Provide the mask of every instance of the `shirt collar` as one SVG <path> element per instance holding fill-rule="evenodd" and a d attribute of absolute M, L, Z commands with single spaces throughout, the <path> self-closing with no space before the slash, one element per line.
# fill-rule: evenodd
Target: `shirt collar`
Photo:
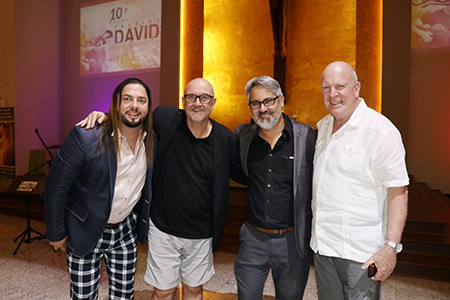
<path fill-rule="evenodd" d="M 146 137 L 147 133 L 147 132 L 142 129 L 142 127 L 141 127 L 138 138 L 139 140 L 139 142 Z M 117 129 L 118 133 L 118 138 L 121 140 L 126 140 L 126 139 L 122 134 L 119 128 Z M 114 137 L 114 131 L 112 131 L 111 136 Z"/>
<path fill-rule="evenodd" d="M 285 121 L 285 125 L 283 130 L 282 133 L 285 139 L 287 139 L 291 137 L 293 133 L 293 127 L 292 122 L 290 118 L 286 117 L 286 116 L 283 112 L 282 116 L 283 116 Z"/>
<path fill-rule="evenodd" d="M 364 111 L 367 107 L 367 106 L 363 98 L 359 97 L 360 102 L 356 109 L 355 110 L 352 114 L 350 118 L 347 122 L 348 126 L 356 127 L 360 125 L 362 123 L 364 116 Z"/>
<path fill-rule="evenodd" d="M 350 117 L 350 118 L 342 127 L 344 128 L 348 126 L 354 127 L 358 127 L 362 122 L 364 118 L 364 112 L 367 108 L 367 106 L 363 98 L 359 97 L 360 102 L 355 110 Z M 334 118 L 329 114 L 317 123 L 317 128 L 327 128 L 332 126 L 334 121 Z"/>

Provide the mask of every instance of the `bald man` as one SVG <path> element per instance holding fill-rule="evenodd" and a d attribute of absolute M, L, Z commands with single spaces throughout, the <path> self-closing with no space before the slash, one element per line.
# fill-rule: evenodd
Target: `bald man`
<path fill-rule="evenodd" d="M 197 78 L 187 84 L 182 99 L 184 110 L 167 107 L 159 107 L 153 112 L 154 128 L 158 142 L 154 171 L 155 181 L 150 220 L 149 241 L 149 252 L 147 270 L 144 279 L 155 288 L 154 299 L 173 299 L 180 272 L 184 299 L 202 299 L 202 285 L 214 275 L 213 260 L 213 253 L 219 243 L 224 225 L 228 203 L 229 180 L 230 176 L 238 182 L 245 183 L 245 177 L 240 166 L 237 137 L 225 127 L 209 118 L 216 102 L 213 86 L 205 79 Z"/>
<path fill-rule="evenodd" d="M 311 247 L 314 252 L 314 261 L 319 299 L 380 299 L 380 282 L 386 280 L 395 268 L 397 255 L 402 250 L 401 237 L 407 214 L 407 186 L 409 182 L 405 161 L 405 152 L 399 131 L 386 117 L 367 107 L 364 100 L 359 97 L 361 85 L 353 68 L 345 62 L 334 62 L 327 66 L 321 76 L 322 100 L 329 113 L 317 124 L 318 132 L 314 162 L 312 210 L 313 214 Z"/>
<path fill-rule="evenodd" d="M 216 102 L 213 86 L 206 79 L 198 78 L 187 83 L 182 99 L 184 110 L 170 107 L 158 106 L 153 113 L 153 127 L 157 141 L 157 145 L 153 177 L 153 195 L 150 212 L 149 247 L 146 273 L 143 279 L 155 288 L 152 299 L 172 299 L 181 273 L 183 299 L 202 299 L 202 286 L 214 275 L 213 253 L 217 248 L 223 230 L 228 204 L 229 178 L 246 185 L 247 179 L 241 168 L 237 137 L 226 127 L 209 118 Z M 80 124 L 90 128 L 98 119 L 99 123 L 106 118 L 103 113 L 93 112 Z"/>

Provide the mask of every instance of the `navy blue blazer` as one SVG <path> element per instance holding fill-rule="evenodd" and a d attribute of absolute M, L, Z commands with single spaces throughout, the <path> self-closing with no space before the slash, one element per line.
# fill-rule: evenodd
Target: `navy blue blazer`
<path fill-rule="evenodd" d="M 210 119 L 214 126 L 213 135 L 213 158 L 214 164 L 213 197 L 212 201 L 214 226 L 213 231 L 213 252 L 217 249 L 223 231 L 228 205 L 229 187 L 230 177 L 237 182 L 245 184 L 247 180 L 245 175 L 242 170 L 239 157 L 237 137 L 226 127 Z M 162 166 L 161 164 L 164 153 L 172 139 L 174 134 L 182 122 L 186 122 L 186 115 L 184 111 L 176 108 L 160 106 L 153 111 L 153 121 L 155 136 L 158 142 L 158 149 L 156 153 L 153 181 L 153 188 L 157 188 Z"/>
<path fill-rule="evenodd" d="M 52 163 L 46 182 L 44 195 L 45 209 L 46 236 L 49 241 L 60 241 L 67 235 L 67 251 L 79 257 L 84 256 L 94 248 L 103 233 L 110 215 L 113 199 L 117 167 L 116 159 L 109 154 L 105 148 L 99 149 L 99 137 L 102 131 L 102 127 L 89 130 L 77 126 L 70 131 Z M 133 210 L 138 214 L 138 239 L 141 243 L 145 242 L 147 235 L 152 191 L 151 187 L 153 163 L 147 170 L 146 182 L 139 201 Z"/>

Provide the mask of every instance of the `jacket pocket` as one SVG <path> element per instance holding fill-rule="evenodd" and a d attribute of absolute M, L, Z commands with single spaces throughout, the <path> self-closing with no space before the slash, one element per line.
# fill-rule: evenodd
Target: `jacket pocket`
<path fill-rule="evenodd" d="M 70 199 L 68 199 L 68 201 L 66 203 L 66 209 L 69 211 L 76 217 L 84 223 L 89 213 L 80 206 Z"/>

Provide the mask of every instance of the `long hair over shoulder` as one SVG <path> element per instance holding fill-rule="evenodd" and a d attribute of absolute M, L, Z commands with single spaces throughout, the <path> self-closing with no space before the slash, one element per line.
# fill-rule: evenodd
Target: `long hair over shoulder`
<path fill-rule="evenodd" d="M 151 95 L 149 87 L 142 81 L 136 78 L 128 78 L 120 83 L 115 89 L 113 93 L 109 112 L 108 113 L 108 120 L 99 126 L 103 128 L 103 130 L 99 138 L 99 144 L 101 149 L 104 147 L 113 158 L 120 159 L 119 143 L 118 134 L 119 125 L 121 121 L 121 118 L 119 108 L 121 106 L 122 98 L 122 92 L 125 86 L 129 84 L 138 84 L 145 88 L 148 98 L 148 113 L 142 124 L 143 130 L 147 133 L 145 145 L 146 149 L 146 153 L 147 165 L 150 166 L 152 162 L 153 142 L 152 117 Z M 115 138 L 111 138 L 112 134 Z"/>

